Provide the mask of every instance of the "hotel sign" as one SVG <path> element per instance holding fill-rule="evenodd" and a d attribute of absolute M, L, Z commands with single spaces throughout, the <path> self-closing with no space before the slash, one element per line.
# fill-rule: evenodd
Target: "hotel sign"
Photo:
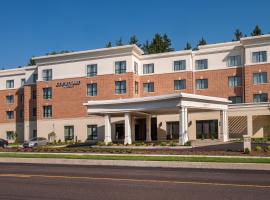
<path fill-rule="evenodd" d="M 61 82 L 57 82 L 56 87 L 68 88 L 72 88 L 77 85 L 80 85 L 80 80 L 75 80 L 73 81 Z"/>

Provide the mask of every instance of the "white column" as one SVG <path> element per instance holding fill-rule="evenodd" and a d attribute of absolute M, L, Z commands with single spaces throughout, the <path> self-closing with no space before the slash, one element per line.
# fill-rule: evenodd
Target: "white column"
<path fill-rule="evenodd" d="M 223 142 L 227 142 L 229 140 L 228 127 L 228 119 L 227 110 L 221 110 L 220 113 L 220 124 L 221 126 L 220 131 L 220 135 Z"/>
<path fill-rule="evenodd" d="M 188 117 L 187 108 L 185 107 L 180 107 L 179 114 L 179 141 L 180 145 L 184 145 L 188 140 Z"/>
<path fill-rule="evenodd" d="M 124 144 L 132 144 L 131 133 L 131 115 L 130 113 L 126 113 L 124 114 L 125 122 L 125 135 Z"/>
<path fill-rule="evenodd" d="M 151 115 L 148 115 L 146 118 L 146 142 L 151 142 L 152 141 L 151 136 Z"/>
<path fill-rule="evenodd" d="M 105 134 L 104 141 L 107 145 L 109 142 L 112 142 L 111 129 L 111 116 L 108 114 L 106 114 L 104 118 L 105 124 Z"/>
<path fill-rule="evenodd" d="M 248 115 L 247 118 L 247 135 L 250 137 L 254 136 L 253 135 L 253 116 L 252 115 Z"/>

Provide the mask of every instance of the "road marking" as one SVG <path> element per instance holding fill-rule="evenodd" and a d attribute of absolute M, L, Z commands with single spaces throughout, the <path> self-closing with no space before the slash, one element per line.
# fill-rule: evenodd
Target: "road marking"
<path fill-rule="evenodd" d="M 203 185 L 222 186 L 241 187 L 261 188 L 270 188 L 270 185 L 264 185 L 244 184 L 225 183 L 211 182 L 206 182 L 188 181 L 184 181 L 164 180 L 160 180 L 142 179 L 138 179 L 120 178 L 100 177 L 91 177 L 71 176 L 61 176 L 49 175 L 29 174 L 0 174 L 0 177 L 6 177 L 25 178 L 35 178 L 33 177 L 41 178 L 60 179 L 67 179 L 94 180 L 98 180 L 117 181 L 121 181 L 138 182 L 157 183 L 161 183 L 178 184 L 182 184 L 199 185 Z"/>

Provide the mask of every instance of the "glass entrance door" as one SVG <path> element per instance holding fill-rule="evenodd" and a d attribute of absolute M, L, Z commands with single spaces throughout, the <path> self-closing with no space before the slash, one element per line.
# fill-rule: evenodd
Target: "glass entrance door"
<path fill-rule="evenodd" d="M 196 121 L 196 138 L 199 139 L 218 139 L 218 120 L 198 120 L 200 121 Z"/>

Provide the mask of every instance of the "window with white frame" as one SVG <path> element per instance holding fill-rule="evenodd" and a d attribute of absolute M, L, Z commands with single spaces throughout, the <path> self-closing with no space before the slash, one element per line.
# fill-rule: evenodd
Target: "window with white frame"
<path fill-rule="evenodd" d="M 198 70 L 208 69 L 208 59 L 202 59 L 200 60 L 196 60 L 195 63 L 195 69 Z"/>
<path fill-rule="evenodd" d="M 268 94 L 266 93 L 262 93 L 258 94 L 254 94 L 253 97 L 253 102 L 258 103 L 263 102 L 267 102 L 268 100 Z"/>
<path fill-rule="evenodd" d="M 6 96 L 6 102 L 7 104 L 11 104 L 14 103 L 14 96 L 13 95 L 10 95 Z"/>
<path fill-rule="evenodd" d="M 52 116 L 52 106 L 43 106 L 43 117 L 46 118 L 51 118 Z"/>
<path fill-rule="evenodd" d="M 229 67 L 240 66 L 241 64 L 241 56 L 240 55 L 236 55 L 234 56 L 229 56 L 227 62 L 227 66 Z"/>
<path fill-rule="evenodd" d="M 97 64 L 89 64 L 91 65 L 87 65 L 87 77 L 92 77 L 97 76 Z"/>
<path fill-rule="evenodd" d="M 64 135 L 65 141 L 73 140 L 74 138 L 74 126 L 64 126 Z"/>
<path fill-rule="evenodd" d="M 252 62 L 254 63 L 267 62 L 267 51 L 260 51 L 256 52 L 252 52 Z"/>
<path fill-rule="evenodd" d="M 174 71 L 177 71 L 186 70 L 186 60 L 177 60 L 179 61 L 174 61 Z"/>
<path fill-rule="evenodd" d="M 7 90 L 9 88 L 14 88 L 14 80 L 6 80 L 6 86 Z"/>
<path fill-rule="evenodd" d="M 115 94 L 125 94 L 126 92 L 126 81 L 115 81 Z"/>
<path fill-rule="evenodd" d="M 6 111 L 6 117 L 8 120 L 13 119 L 14 119 L 14 111 Z"/>
<path fill-rule="evenodd" d="M 22 78 L 21 81 L 21 86 L 24 86 L 26 82 L 25 78 Z"/>
<path fill-rule="evenodd" d="M 239 76 L 230 76 L 229 78 L 228 76 L 228 81 L 229 87 L 237 87 L 241 86 L 241 77 Z"/>
<path fill-rule="evenodd" d="M 197 79 L 196 82 L 196 89 L 207 89 L 208 87 L 208 79 Z"/>
<path fill-rule="evenodd" d="M 143 74 L 149 74 L 154 73 L 154 64 L 152 63 L 148 64 L 144 64 L 143 67 Z"/>
<path fill-rule="evenodd" d="M 48 81 L 52 80 L 52 69 L 45 69 L 43 70 L 42 71 L 42 75 L 43 81 Z"/>
<path fill-rule="evenodd" d="M 144 92 L 154 92 L 154 82 L 147 82 L 149 83 L 145 83 L 143 84 Z"/>
<path fill-rule="evenodd" d="M 182 80 L 174 80 L 174 90 L 181 90 L 186 89 L 186 80 L 184 79 Z"/>
<path fill-rule="evenodd" d="M 116 61 L 115 64 L 115 74 L 121 74 L 126 73 L 126 61 Z"/>
<path fill-rule="evenodd" d="M 230 95 L 229 100 L 233 102 L 230 103 L 235 104 L 242 103 L 242 97 L 240 96 L 231 96 Z"/>
<path fill-rule="evenodd" d="M 92 84 L 87 84 L 87 96 L 97 96 L 97 83 L 90 83 Z"/>
<path fill-rule="evenodd" d="M 98 138 L 98 130 L 97 125 L 87 125 L 87 140 L 97 140 Z"/>
<path fill-rule="evenodd" d="M 52 99 L 52 88 L 50 87 L 46 88 L 43 88 L 43 99 L 49 100 L 47 99 Z"/>
<path fill-rule="evenodd" d="M 136 62 L 134 62 L 134 73 L 137 74 L 138 74 L 138 63 Z"/>
<path fill-rule="evenodd" d="M 14 140 L 15 135 L 14 132 L 15 131 L 7 131 L 6 134 L 6 139 L 9 140 Z"/>
<path fill-rule="evenodd" d="M 257 73 L 253 73 L 253 84 L 255 85 L 267 83 L 267 72 L 261 72 Z"/>

